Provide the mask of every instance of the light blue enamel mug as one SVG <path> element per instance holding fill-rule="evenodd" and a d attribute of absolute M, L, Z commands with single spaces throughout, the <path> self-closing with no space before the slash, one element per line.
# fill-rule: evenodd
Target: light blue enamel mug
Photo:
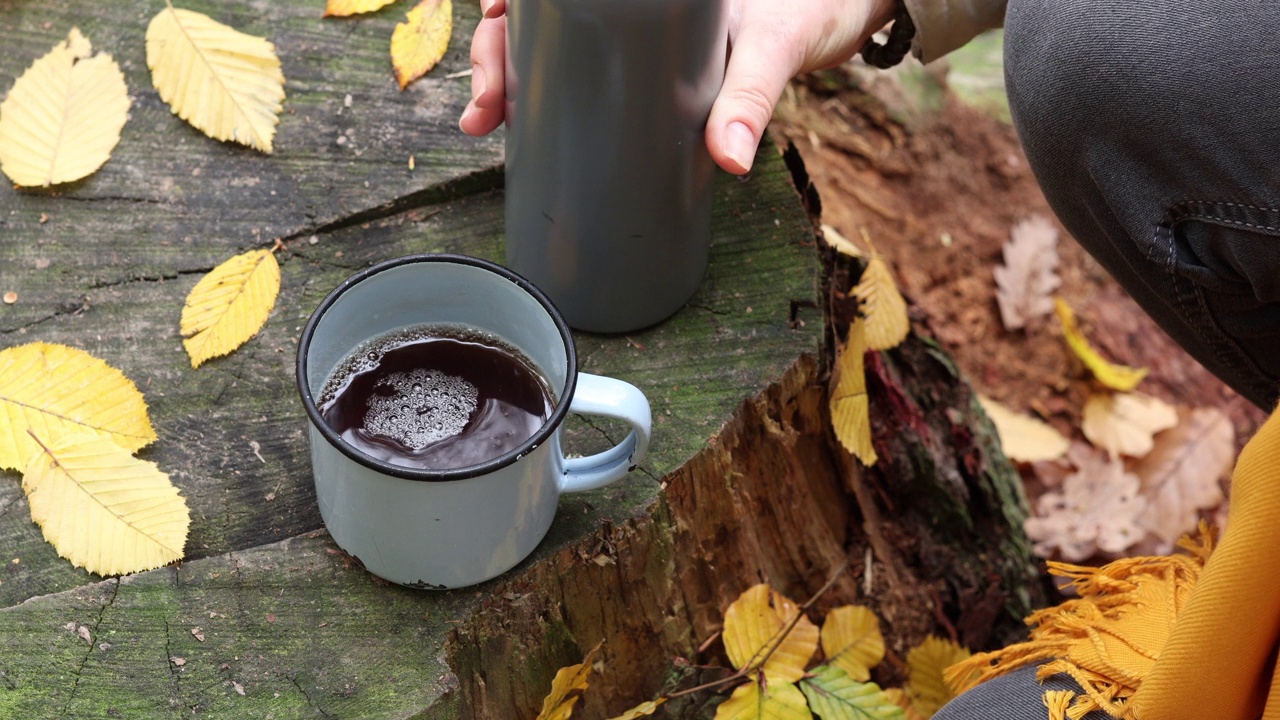
<path fill-rule="evenodd" d="M 560 493 L 590 490 L 616 481 L 633 471 L 645 452 L 650 438 L 651 416 L 648 401 L 638 389 L 624 381 L 578 372 L 575 348 L 568 326 L 544 294 L 520 276 L 494 263 L 466 256 L 437 254 L 408 256 L 378 264 L 347 279 L 321 302 L 302 331 L 297 360 L 297 383 L 309 420 L 311 456 L 318 503 L 324 523 L 336 543 L 375 575 L 409 587 L 443 589 L 463 587 L 488 580 L 515 566 L 532 552 L 551 526 Z M 370 340 L 399 329 L 425 325 L 460 325 L 496 335 L 536 364 L 554 391 L 554 408 L 541 428 L 518 448 L 475 465 L 444 470 L 412 468 L 383 461 L 344 441 L 325 421 L 316 403 L 328 379 L 346 356 Z M 566 459 L 561 448 L 562 424 L 570 412 L 616 418 L 631 427 L 626 439 L 608 451 L 586 457 Z"/>

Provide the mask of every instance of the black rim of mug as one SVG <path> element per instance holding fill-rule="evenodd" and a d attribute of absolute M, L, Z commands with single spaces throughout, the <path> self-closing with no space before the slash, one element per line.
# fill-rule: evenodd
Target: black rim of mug
<path fill-rule="evenodd" d="M 297 385 L 305 409 L 312 424 L 332 446 L 354 461 L 381 473 L 403 479 L 419 481 L 451 481 L 467 479 L 488 474 L 514 463 L 547 441 L 563 421 L 573 398 L 578 371 L 575 346 L 570 329 L 560 313 L 543 292 L 527 280 L 509 269 L 489 261 L 469 256 L 452 254 L 419 254 L 405 256 L 380 263 L 349 277 L 327 295 L 310 317 L 300 337 L 296 368 Z M 346 443 L 322 418 L 307 381 L 308 349 L 319 322 L 331 306 L 348 290 L 375 275 L 395 267 L 424 262 L 454 263 L 483 269 L 513 282 L 541 304 L 557 327 L 564 345 L 566 356 L 566 378 L 562 392 L 551 415 L 538 431 L 518 448 L 481 464 L 444 470 L 417 469 L 393 464 L 375 458 Z"/>

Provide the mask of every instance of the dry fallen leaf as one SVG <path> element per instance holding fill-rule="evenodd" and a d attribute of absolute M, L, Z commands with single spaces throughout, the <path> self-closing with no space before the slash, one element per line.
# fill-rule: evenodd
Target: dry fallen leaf
<path fill-rule="evenodd" d="M 1004 328 L 1011 331 L 1023 328 L 1032 320 L 1048 315 L 1055 308 L 1051 294 L 1062 284 L 1056 272 L 1059 259 L 1057 251 L 1058 231 L 1048 219 L 1037 215 L 1020 222 L 1012 229 L 1011 238 L 1003 247 L 1004 265 L 992 269 L 996 284 L 996 298 Z"/>
<path fill-rule="evenodd" d="M 835 370 L 832 374 L 829 407 L 834 433 L 843 447 L 867 466 L 873 466 L 878 459 L 873 445 L 869 415 L 869 400 L 866 390 L 866 379 L 864 367 L 865 344 L 863 320 L 856 319 L 849 329 L 847 343 L 839 352 Z"/>
<path fill-rule="evenodd" d="M 415 8 L 407 13 L 407 23 L 398 23 L 393 31 L 390 53 L 401 91 L 411 82 L 431 70 L 445 55 L 452 32 L 452 0 L 422 0 Z M 409 169 L 413 169 L 412 158 Z"/>
<path fill-rule="evenodd" d="M 866 256 L 864 252 L 832 226 L 824 224 L 821 227 L 824 239 L 827 244 L 839 253 L 849 257 L 862 258 Z"/>
<path fill-rule="evenodd" d="M 834 666 L 825 665 L 814 669 L 811 673 L 812 677 L 805 679 L 800 686 L 811 710 L 823 720 L 906 720 L 903 710 L 881 690 L 877 684 L 856 681 L 839 668 Z"/>
<path fill-rule="evenodd" d="M 1037 555 L 1048 558 L 1056 549 L 1067 562 L 1079 562 L 1089 559 L 1099 550 L 1111 553 L 1121 553 L 1146 535 L 1138 520 L 1146 509 L 1146 500 L 1140 494 L 1140 481 L 1135 475 L 1126 472 L 1122 462 L 1097 449 L 1090 449 L 1089 453 L 1073 452 L 1073 456 L 1079 463 L 1076 472 L 1064 479 L 1059 490 L 1044 493 L 1036 502 L 1036 515 L 1025 522 L 1026 533 L 1034 543 Z"/>
<path fill-rule="evenodd" d="M 568 720 L 578 699 L 587 689 L 595 657 L 602 644 L 597 644 L 584 658 L 582 663 L 561 668 L 553 679 L 551 691 L 544 699 L 542 709 L 536 720 Z"/>
<path fill-rule="evenodd" d="M 661 704 L 665 702 L 666 698 L 661 697 L 654 700 L 644 702 L 629 710 L 622 715 L 609 719 L 611 720 L 637 720 L 638 718 L 652 715 Z"/>
<path fill-rule="evenodd" d="M 905 690 L 898 688 L 887 688 L 882 691 L 889 700 L 899 706 L 903 711 L 904 720 L 927 720 L 912 704 L 910 697 Z"/>
<path fill-rule="evenodd" d="M 866 327 L 865 332 L 867 350 L 886 350 L 897 346 L 907 337 L 910 327 L 906 304 L 887 265 L 881 256 L 873 250 L 862 275 L 851 293 L 859 299 Z"/>
<path fill-rule="evenodd" d="M 1116 455 L 1124 455 L 1139 458 L 1150 452 L 1154 443 L 1154 434 L 1177 425 L 1178 416 L 1175 408 L 1156 398 L 1139 393 L 1104 393 L 1090 396 L 1084 405 L 1081 429 L 1086 438 L 1094 445 Z"/>
<path fill-rule="evenodd" d="M 323 17 L 342 17 L 373 12 L 394 2 L 396 0 L 328 0 Z"/>
<path fill-rule="evenodd" d="M 1153 551 L 1162 555 L 1171 552 L 1177 540 L 1185 534 L 1195 530 L 1199 520 L 1199 511 L 1212 509 L 1220 505 L 1224 498 L 1219 480 L 1231 472 L 1235 455 L 1235 432 L 1229 417 L 1213 407 L 1181 411 L 1178 425 L 1155 436 L 1154 448 L 1144 457 L 1130 466 L 1130 471 L 1138 477 L 1147 503 L 1146 511 L 1138 522 L 1160 541 Z"/>
<path fill-rule="evenodd" d="M 186 503 L 166 474 L 159 471 L 155 464 L 137 459 L 110 439 L 87 433 L 46 442 L 36 439 L 42 451 L 32 456 L 24 471 L 23 486 L 29 502 L 32 519 L 41 527 L 45 540 L 74 565 L 102 575 L 124 574 L 160 567 L 181 558 L 191 518 Z"/>
<path fill-rule="evenodd" d="M 92 55 L 91 43 L 74 27 L 68 38 L 32 64 L 17 80 L 0 106 L 0 169 L 16 184 L 22 186 L 47 186 L 79 180 L 91 174 L 104 164 L 119 141 L 121 130 L 127 120 L 130 102 L 123 74 L 111 56 L 103 53 Z"/>
<path fill-rule="evenodd" d="M 1007 457 L 1018 462 L 1031 462 L 1055 460 L 1066 455 L 1070 442 L 1050 425 L 1027 415 L 1019 414 L 990 398 L 979 396 L 978 401 L 995 426 L 1004 452 Z"/>
<path fill-rule="evenodd" d="M 151 71 L 153 83 L 160 96 L 177 115 L 214 139 L 241 143 L 270 154 L 284 96 L 284 77 L 273 44 L 265 39 L 242 33 L 202 14 L 169 6 L 153 18 L 146 33 L 147 64 Z"/>
<path fill-rule="evenodd" d="M 828 663 L 837 667 L 854 680 L 865 683 L 870 677 L 870 670 L 883 659 L 885 651 L 884 640 L 879 627 L 879 619 L 870 609 L 863 606 L 846 605 L 835 609 L 828 613 L 820 632 L 821 644 Z"/>
<path fill-rule="evenodd" d="M 919 645 L 909 650 L 907 654 L 908 676 L 906 689 L 914 707 L 925 717 L 930 717 L 956 695 L 944 679 L 944 671 L 952 665 L 969 657 L 971 652 L 952 641 L 934 636 L 929 636 Z"/>
<path fill-rule="evenodd" d="M 1055 306 L 1066 341 L 1072 350 L 1100 383 L 1109 388 L 1121 392 L 1131 392 L 1148 373 L 1148 368 L 1134 368 L 1109 362 L 1102 357 L 1088 342 L 1078 328 L 1073 310 L 1060 299 L 1056 299 Z"/>
<path fill-rule="evenodd" d="M 804 669 L 817 647 L 819 639 L 819 629 L 803 615 L 779 643 L 778 635 L 788 623 L 801 612 L 797 606 L 765 584 L 758 584 L 743 592 L 726 610 L 722 640 L 731 663 L 736 669 L 761 667 L 765 678 L 771 682 L 792 682 L 804 676 Z M 765 653 L 771 648 L 775 649 L 765 660 Z"/>
<path fill-rule="evenodd" d="M 82 350 L 55 344 L 31 343 L 0 350 L 0 467 L 19 471 L 40 448 L 27 432 L 31 429 L 47 442 L 55 442 L 68 435 L 90 432 L 112 439 L 127 451 L 139 450 L 157 438 L 148 416 L 145 400 L 135 385 L 118 370 Z"/>
<path fill-rule="evenodd" d="M 255 250 L 234 257 L 220 264 L 198 282 L 188 296 L 181 315 L 181 332 L 193 369 L 212 358 L 228 354 L 250 339 L 263 327 L 274 305 L 280 286 L 280 270 L 270 250 Z"/>
<path fill-rule="evenodd" d="M 754 681 L 737 688 L 729 699 L 720 704 L 717 708 L 714 720 L 812 720 L 812 714 L 807 706 L 805 697 L 796 686 L 786 682 L 770 682 L 763 688 Z"/>

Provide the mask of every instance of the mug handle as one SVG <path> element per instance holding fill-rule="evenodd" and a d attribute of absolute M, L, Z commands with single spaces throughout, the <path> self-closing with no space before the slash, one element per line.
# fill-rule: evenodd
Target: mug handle
<path fill-rule="evenodd" d="M 651 410 L 647 399 L 638 388 L 621 380 L 579 372 L 575 393 L 569 408 L 571 412 L 615 418 L 626 422 L 631 428 L 629 435 L 620 443 L 609 450 L 585 457 L 565 459 L 563 475 L 560 480 L 560 492 L 578 492 L 602 487 L 620 479 L 635 469 L 647 450 L 651 433 Z"/>

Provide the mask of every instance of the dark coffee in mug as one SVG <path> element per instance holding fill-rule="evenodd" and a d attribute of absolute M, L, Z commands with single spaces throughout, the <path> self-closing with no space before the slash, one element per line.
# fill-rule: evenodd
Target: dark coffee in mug
<path fill-rule="evenodd" d="M 520 351 L 494 335 L 458 325 L 432 325 L 399 329 L 360 345 L 340 363 L 324 385 L 318 404 L 323 419 L 350 445 L 375 458 L 391 464 L 418 469 L 441 470 L 479 465 L 516 449 L 538 431 L 553 412 L 555 396 L 542 372 Z"/>

